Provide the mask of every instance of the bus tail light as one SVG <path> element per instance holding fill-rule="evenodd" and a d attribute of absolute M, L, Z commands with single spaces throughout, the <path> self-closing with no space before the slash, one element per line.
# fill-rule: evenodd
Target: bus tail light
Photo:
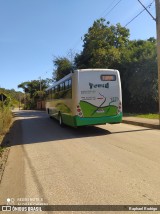
<path fill-rule="evenodd" d="M 78 104 L 77 109 L 77 114 L 79 117 L 83 117 L 83 114 L 80 106 Z"/>
<path fill-rule="evenodd" d="M 118 109 L 118 113 L 122 112 L 122 104 L 120 100 L 119 102 Z"/>

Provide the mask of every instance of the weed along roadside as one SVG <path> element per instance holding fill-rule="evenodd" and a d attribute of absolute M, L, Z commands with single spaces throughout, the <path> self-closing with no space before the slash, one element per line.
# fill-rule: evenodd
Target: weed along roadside
<path fill-rule="evenodd" d="M 11 127 L 13 122 L 13 118 L 12 113 L 9 107 L 7 107 L 1 106 L 0 109 L 0 183 L 3 175 L 3 172 L 5 167 L 5 163 L 6 163 L 9 151 L 9 146 L 8 148 L 9 142 L 9 137 L 8 139 L 9 131 L 10 127 Z"/>

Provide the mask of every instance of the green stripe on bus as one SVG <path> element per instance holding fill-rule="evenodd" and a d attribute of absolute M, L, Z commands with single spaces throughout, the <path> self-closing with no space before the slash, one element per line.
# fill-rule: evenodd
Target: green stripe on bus
<path fill-rule="evenodd" d="M 122 122 L 122 113 L 119 114 L 115 116 L 110 116 L 95 118 L 94 117 L 90 118 L 81 117 L 77 116 L 73 116 L 65 114 L 62 114 L 63 123 L 65 123 L 65 124 L 73 127 L 77 126 L 90 125 L 94 125 L 110 123 L 115 124 L 113 123 L 118 123 Z"/>
<path fill-rule="evenodd" d="M 68 125 L 73 127 L 76 126 L 75 118 L 76 117 L 68 114 L 62 114 L 62 120 L 64 124 Z"/>

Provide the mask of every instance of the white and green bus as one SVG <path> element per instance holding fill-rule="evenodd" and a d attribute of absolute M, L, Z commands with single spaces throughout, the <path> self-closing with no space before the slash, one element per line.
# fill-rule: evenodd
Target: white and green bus
<path fill-rule="evenodd" d="M 56 82 L 50 87 L 46 90 L 47 94 L 46 107 L 47 113 L 52 117 L 58 119 L 60 125 L 65 124 L 73 127 L 89 125 L 94 125 L 110 123 L 111 124 L 120 123 L 122 120 L 122 97 L 120 76 L 118 70 L 108 69 L 79 69 L 81 70 L 76 70 L 72 73 L 69 74 L 60 80 Z"/>

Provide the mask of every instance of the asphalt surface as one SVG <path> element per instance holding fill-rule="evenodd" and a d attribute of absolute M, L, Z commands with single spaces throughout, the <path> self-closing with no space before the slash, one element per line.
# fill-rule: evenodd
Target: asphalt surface
<path fill-rule="evenodd" d="M 73 128 L 67 127 L 61 128 L 55 120 L 50 119 L 45 112 L 33 111 L 18 111 L 16 114 L 17 118 L 12 129 L 12 133 L 10 137 L 11 146 L 6 166 L 0 186 L 0 204 L 6 204 L 7 200 L 13 198 L 15 205 L 19 203 L 21 198 L 25 198 L 52 205 L 73 205 L 132 205 L 160 205 L 160 131 L 153 129 L 125 124 L 105 125 L 89 127 Z"/>

